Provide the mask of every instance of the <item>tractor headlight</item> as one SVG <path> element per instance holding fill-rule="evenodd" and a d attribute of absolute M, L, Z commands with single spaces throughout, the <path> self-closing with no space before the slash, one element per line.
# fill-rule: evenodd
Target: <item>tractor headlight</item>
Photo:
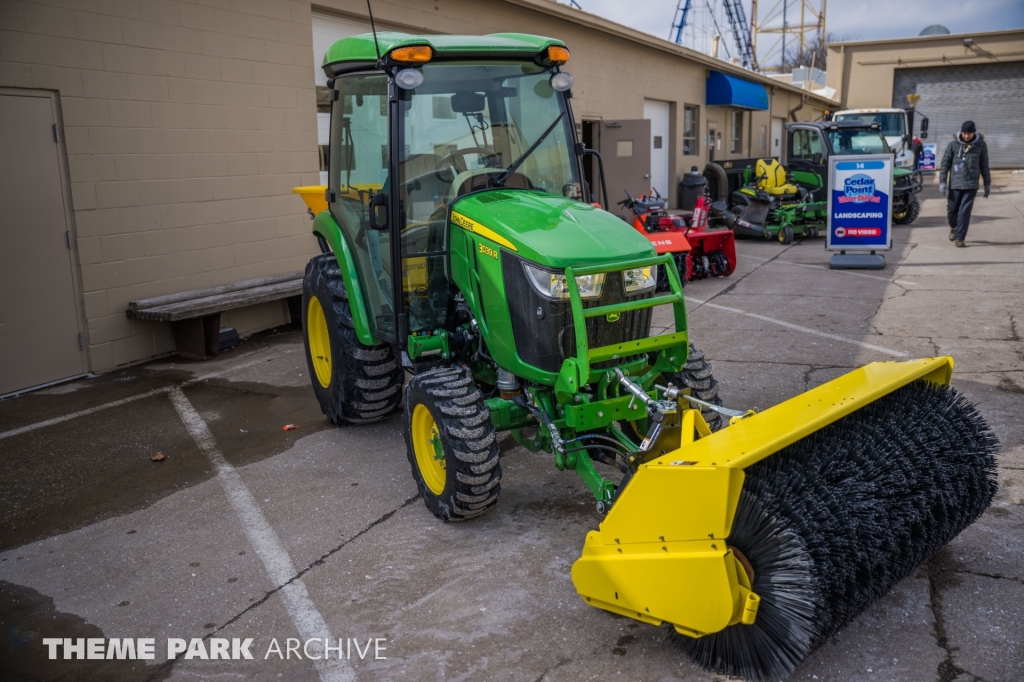
<path fill-rule="evenodd" d="M 567 300 L 569 299 L 569 291 L 565 274 L 543 269 L 524 263 L 524 267 L 531 284 L 539 294 L 545 298 Z M 606 274 L 600 273 L 591 275 L 582 275 L 575 278 L 582 299 L 599 298 L 602 293 Z"/>
<path fill-rule="evenodd" d="M 645 267 L 625 270 L 623 272 L 623 281 L 626 294 L 631 294 L 647 290 L 655 287 L 657 280 L 657 266 L 649 266 Z"/>

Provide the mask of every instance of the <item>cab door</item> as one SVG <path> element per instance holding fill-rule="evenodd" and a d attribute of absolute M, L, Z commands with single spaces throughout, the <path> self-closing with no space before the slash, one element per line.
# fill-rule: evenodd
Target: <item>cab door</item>
<path fill-rule="evenodd" d="M 392 279 L 391 233 L 386 216 L 389 211 L 381 211 L 382 220 L 371 220 L 371 204 L 387 207 L 389 179 L 389 105 L 387 76 L 378 72 L 347 75 L 336 79 L 334 84 L 336 100 L 332 101 L 328 193 L 330 211 L 338 223 L 354 259 L 371 333 L 380 340 L 395 342 L 397 338 Z"/>

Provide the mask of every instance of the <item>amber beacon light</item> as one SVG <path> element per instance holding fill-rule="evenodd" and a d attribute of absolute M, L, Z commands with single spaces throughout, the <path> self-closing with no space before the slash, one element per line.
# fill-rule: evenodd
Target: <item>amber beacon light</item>
<path fill-rule="evenodd" d="M 390 56 L 395 62 L 406 63 L 425 63 L 431 60 L 433 52 L 431 47 L 424 45 L 410 46 L 398 48 L 391 51 Z"/>

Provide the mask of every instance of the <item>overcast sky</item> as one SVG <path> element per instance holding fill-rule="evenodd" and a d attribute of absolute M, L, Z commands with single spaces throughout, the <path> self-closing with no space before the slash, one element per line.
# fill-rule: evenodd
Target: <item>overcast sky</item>
<path fill-rule="evenodd" d="M 829 33 L 843 34 L 851 39 L 867 40 L 916 36 L 925 27 L 934 24 L 944 25 L 953 33 L 967 33 L 1024 27 L 1024 0 L 833 0 L 827 4 L 826 28 Z M 663 38 L 669 37 L 677 0 L 643 0 L 631 2 L 620 0 L 576 0 L 583 10 Z M 763 13 L 780 4 L 782 0 L 759 0 Z M 742 0 L 749 22 L 750 16 L 750 0 Z M 703 7 L 708 0 L 692 0 L 692 7 Z M 788 0 L 795 12 L 799 11 L 799 0 Z M 822 0 L 814 0 L 814 6 L 820 6 Z M 557 0 L 567 5 L 569 0 Z M 729 35 L 729 48 L 733 42 Z"/>

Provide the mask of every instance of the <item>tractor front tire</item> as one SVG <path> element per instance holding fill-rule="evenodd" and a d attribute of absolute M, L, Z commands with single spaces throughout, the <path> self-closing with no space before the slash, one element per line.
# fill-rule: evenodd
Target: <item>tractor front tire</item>
<path fill-rule="evenodd" d="M 906 225 L 912 224 L 916 219 L 920 212 L 920 201 L 915 196 L 911 201 L 904 211 L 893 211 L 893 221 L 895 224 Z"/>
<path fill-rule="evenodd" d="M 483 514 L 495 506 L 500 493 L 501 471 L 496 433 L 482 395 L 474 384 L 473 376 L 468 369 L 444 367 L 417 374 L 409 381 L 404 398 L 405 434 L 408 457 L 416 483 L 427 507 L 434 515 L 444 521 L 464 520 Z"/>
<path fill-rule="evenodd" d="M 794 234 L 793 229 L 790 225 L 787 224 L 780 227 L 777 237 L 780 243 L 784 245 L 788 245 L 792 243 Z"/>
<path fill-rule="evenodd" d="M 686 364 L 680 372 L 667 375 L 666 379 L 678 387 L 691 389 L 691 396 L 715 405 L 722 405 L 722 401 L 719 397 L 719 383 L 714 378 L 712 364 L 705 360 L 703 351 L 694 347 L 691 342 Z M 716 431 L 724 427 L 726 423 L 722 416 L 718 413 L 706 408 L 702 408 L 702 415 L 712 431 Z"/>
<path fill-rule="evenodd" d="M 324 414 L 336 425 L 371 423 L 383 419 L 400 408 L 404 375 L 392 348 L 385 344 L 370 346 L 362 344 L 356 336 L 350 304 L 341 273 L 334 255 L 329 253 L 313 257 L 307 266 L 303 283 L 303 336 L 306 359 L 314 392 Z"/>

